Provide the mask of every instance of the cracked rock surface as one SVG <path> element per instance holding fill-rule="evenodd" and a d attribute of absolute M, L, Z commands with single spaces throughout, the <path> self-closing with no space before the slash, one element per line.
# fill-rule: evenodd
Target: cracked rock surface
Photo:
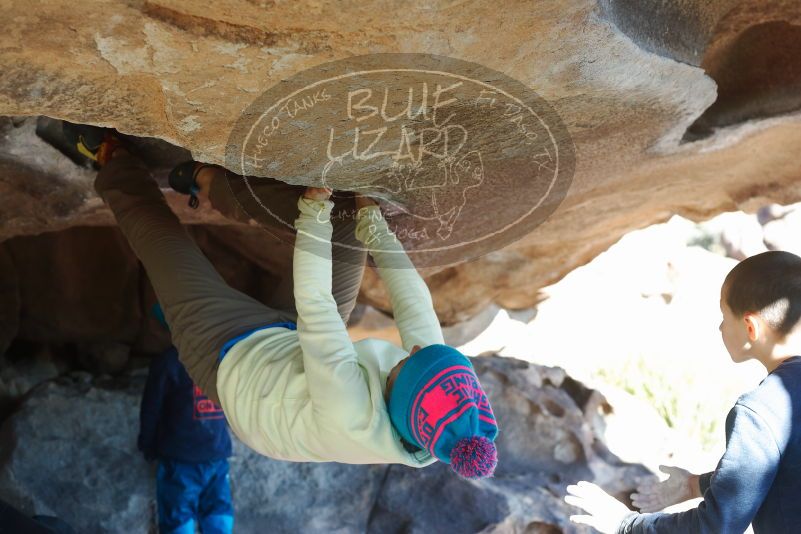
<path fill-rule="evenodd" d="M 628 231 L 667 219 L 674 212 L 697 220 L 737 208 L 751 210 L 770 202 L 788 204 L 801 199 L 796 153 L 801 145 L 798 54 L 799 9 L 795 1 L 716 0 L 711 2 L 553 0 L 505 4 L 503 10 L 491 2 L 452 1 L 412 4 L 383 1 L 326 3 L 307 0 L 297 2 L 226 0 L 207 5 L 185 0 L 86 1 L 78 3 L 55 0 L 32 7 L 26 1 L 4 0 L 0 55 L 0 114 L 11 116 L 39 115 L 116 128 L 125 134 L 162 139 L 190 151 L 194 159 L 224 164 L 227 139 L 238 117 L 260 94 L 291 76 L 328 61 L 371 53 L 426 52 L 477 63 L 517 80 L 544 98 L 561 118 L 575 146 L 575 173 L 566 198 L 548 220 L 512 244 L 467 263 L 425 270 L 439 315 L 446 325 L 468 319 L 492 302 L 507 308 L 528 308 L 538 300 L 538 290 L 591 259 Z M 47 150 L 15 139 L 28 133 L 5 129 L 0 149 L 2 238 L 88 224 L 110 224 L 111 219 L 91 190 L 91 177 L 61 165 L 40 164 Z M 367 273 L 362 300 L 388 310 L 389 300 L 374 275 Z M 171 200 L 185 222 L 224 223 L 213 212 L 191 213 Z M 516 195 L 498 188 L 480 194 L 514 208 Z M 473 212 L 479 223 L 503 212 L 496 201 L 493 213 Z M 311 174 L 299 180 L 310 185 L 319 179 Z M 751 67 L 735 72 L 736 64 Z"/>

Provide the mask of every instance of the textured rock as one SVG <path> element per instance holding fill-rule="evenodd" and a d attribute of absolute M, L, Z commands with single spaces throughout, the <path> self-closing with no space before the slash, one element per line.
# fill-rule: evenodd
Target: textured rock
<path fill-rule="evenodd" d="M 122 372 L 127 366 L 131 354 L 131 346 L 121 343 L 110 342 L 106 343 L 90 343 L 78 346 L 79 360 L 83 368 L 90 369 L 95 373 L 100 374 L 116 374 Z"/>
<path fill-rule="evenodd" d="M 60 233 L 50 233 L 30 238 L 8 240 L 5 244 L 18 276 L 22 311 L 19 335 L 28 339 L 58 342 L 89 340 L 131 342 L 136 334 L 141 318 L 139 308 L 139 265 L 121 234 L 115 228 L 102 227 L 98 228 L 72 228 Z"/>
<path fill-rule="evenodd" d="M 32 389 L 41 383 L 56 377 L 69 369 L 69 363 L 63 358 L 59 358 L 50 347 L 17 340 L 12 346 L 0 359 L 0 420 L 5 419 L 16 407 L 21 398 Z"/>
<path fill-rule="evenodd" d="M 4 451 L 8 451 L 11 471 L 6 471 L 2 490 L 6 500 L 27 511 L 60 516 L 80 531 L 105 532 L 145 532 L 143 518 L 150 506 L 149 472 L 135 450 L 135 430 L 138 424 L 137 397 L 132 391 L 92 389 L 89 374 L 77 374 L 67 387 L 51 383 L 44 385 L 3 430 Z"/>
<path fill-rule="evenodd" d="M 472 483 L 459 480 L 441 463 L 419 471 L 401 466 L 356 466 L 278 462 L 261 457 L 237 442 L 231 463 L 238 532 L 281 532 L 586 532 L 568 521 L 570 509 L 562 500 L 565 486 L 580 479 L 592 479 L 622 498 L 632 488 L 634 478 L 647 472 L 641 465 L 623 463 L 603 446 L 602 420 L 611 409 L 600 395 L 566 376 L 562 369 L 539 367 L 515 360 L 488 356 L 473 360 L 491 399 L 502 430 L 498 440 L 500 463 L 495 479 Z M 30 394 L 18 411 L 5 421 L 0 437 L 4 454 L 0 480 L 0 496 L 29 513 L 48 513 L 62 517 L 82 532 L 147 532 L 154 520 L 153 472 L 135 450 L 139 398 L 145 377 L 140 370 L 130 378 L 106 379 L 78 373 L 42 384 Z"/>
<path fill-rule="evenodd" d="M 310 1 L 287 3 L 228 0 L 209 6 L 178 0 L 70 3 L 58 0 L 31 8 L 26 2 L 6 0 L 2 5 L 7 27 L 0 39 L 0 115 L 43 115 L 114 127 L 128 134 L 160 138 L 190 150 L 196 159 L 223 163 L 227 138 L 240 113 L 262 92 L 301 71 L 324 62 L 367 53 L 424 51 L 476 62 L 517 79 L 551 103 L 567 127 L 576 147 L 576 171 L 568 196 L 549 220 L 514 244 L 469 263 L 426 273 L 440 317 L 449 324 L 470 318 L 491 302 L 509 308 L 528 308 L 539 300 L 538 290 L 598 254 L 626 232 L 680 214 L 697 220 L 740 207 L 751 211 L 770 201 L 789 203 L 801 199 L 796 152 L 801 143 L 801 126 L 792 111 L 798 108 L 798 58 L 785 52 L 798 48 L 799 7 L 795 1 L 720 0 L 705 2 L 553 0 L 504 6 L 482 3 L 406 5 L 380 1 L 326 4 Z M 86 173 L 37 169 L 30 153 L 0 149 L 3 237 L 80 224 L 109 224 L 109 216 L 93 196 Z M 388 309 L 386 294 L 373 276 L 367 276 L 363 301 Z M 171 200 L 187 222 L 223 222 L 211 212 L 189 213 L 177 199 Z M 705 114 L 692 136 L 685 134 Z"/>
<path fill-rule="evenodd" d="M 677 2 L 667 0 L 621 1 L 599 0 L 604 15 L 645 49 L 703 68 L 718 86 L 717 100 L 688 128 L 685 140 L 692 140 L 712 135 L 715 129 L 759 118 L 775 116 L 798 110 L 801 105 L 801 65 L 793 53 L 801 43 L 801 6 L 791 0 L 780 0 L 768 3 L 757 0 L 721 0 L 714 2 L 695 1 Z"/>
<path fill-rule="evenodd" d="M 16 270 L 4 244 L 0 244 L 0 354 L 4 353 L 18 333 L 20 306 L 19 283 Z"/>
<path fill-rule="evenodd" d="M 637 43 L 645 49 L 693 65 L 699 65 L 705 50 L 714 34 L 716 25 L 722 17 L 740 3 L 745 3 L 737 0 L 720 0 L 712 2 L 694 1 L 675 2 L 668 0 L 600 0 L 599 4 L 605 16 Z M 664 27 L 670 27 L 671 31 L 665 32 Z"/>

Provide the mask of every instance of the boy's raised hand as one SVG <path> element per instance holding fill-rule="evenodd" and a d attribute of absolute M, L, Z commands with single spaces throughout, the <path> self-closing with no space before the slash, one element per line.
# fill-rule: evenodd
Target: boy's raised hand
<path fill-rule="evenodd" d="M 639 484 L 636 492 L 632 494 L 632 504 L 643 512 L 648 513 L 662 510 L 667 507 L 701 496 L 699 487 L 698 476 L 678 467 L 659 465 L 660 471 L 670 476 L 664 481 L 649 479 Z"/>
<path fill-rule="evenodd" d="M 566 503 L 580 508 L 588 513 L 584 515 L 576 515 L 570 516 L 570 520 L 575 523 L 589 525 L 604 534 L 616 534 L 621 524 L 628 514 L 633 513 L 626 506 L 593 483 L 582 481 L 567 487 L 568 494 L 564 499 Z"/>

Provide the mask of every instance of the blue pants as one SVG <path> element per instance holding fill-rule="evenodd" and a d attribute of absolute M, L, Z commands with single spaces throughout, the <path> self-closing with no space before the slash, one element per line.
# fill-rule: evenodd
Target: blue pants
<path fill-rule="evenodd" d="M 201 463 L 188 463 L 165 459 L 160 459 L 157 471 L 157 503 L 160 534 L 194 534 L 197 521 L 203 534 L 231 534 L 233 527 L 233 511 L 229 480 L 229 467 L 227 459 Z"/>

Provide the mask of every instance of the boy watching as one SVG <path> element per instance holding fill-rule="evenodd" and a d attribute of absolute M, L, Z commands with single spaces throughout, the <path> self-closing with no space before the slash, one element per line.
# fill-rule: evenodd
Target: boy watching
<path fill-rule="evenodd" d="M 714 472 L 698 476 L 676 468 L 668 470 L 670 477 L 662 483 L 642 485 L 633 496 L 633 502 L 645 511 L 659 509 L 696 497 L 704 497 L 697 508 L 677 514 L 633 512 L 594 484 L 583 482 L 568 487 L 565 501 L 586 511 L 586 515 L 571 516 L 573 522 L 589 525 L 604 533 L 743 533 L 751 523 L 755 534 L 775 534 L 797 532 L 801 529 L 801 358 L 801 258 L 788 252 L 771 251 L 754 256 L 739 263 L 727 276 L 721 288 L 721 309 L 723 317 L 720 328 L 723 341 L 734 363 L 754 359 L 763 364 L 769 374 L 756 389 L 740 397 L 726 419 L 726 450 Z"/>

